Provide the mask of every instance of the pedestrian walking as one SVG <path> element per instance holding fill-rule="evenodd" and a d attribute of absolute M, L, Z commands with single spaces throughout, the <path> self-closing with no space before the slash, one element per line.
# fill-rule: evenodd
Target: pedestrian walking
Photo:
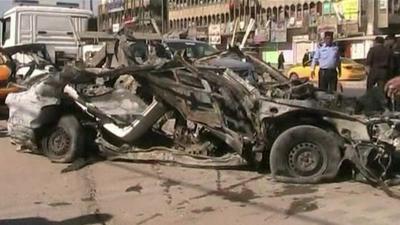
<path fill-rule="evenodd" d="M 391 50 L 392 50 L 395 44 L 396 40 L 396 38 L 394 34 L 390 34 L 386 36 L 384 40 L 384 46 L 390 49 Z"/>
<path fill-rule="evenodd" d="M 280 52 L 278 59 L 278 69 L 283 70 L 284 68 L 284 63 L 285 61 L 284 57 L 283 52 Z"/>
<path fill-rule="evenodd" d="M 305 66 L 307 62 L 311 61 L 310 60 L 310 54 L 307 48 L 306 51 L 303 57 L 302 61 L 302 65 Z"/>
<path fill-rule="evenodd" d="M 392 63 L 392 73 L 389 80 L 400 76 L 400 38 L 395 38 L 395 39 L 392 50 L 392 54 L 393 58 Z M 391 100 L 391 106 L 394 111 L 400 111 L 400 102 L 398 98 L 394 98 L 394 96 L 390 96 Z"/>
<path fill-rule="evenodd" d="M 396 73 L 397 68 L 396 61 L 395 49 L 396 45 L 396 38 L 394 34 L 390 34 L 385 37 L 384 46 L 388 49 L 390 50 L 392 56 L 391 67 L 390 66 L 391 70 L 389 76 L 387 79 L 388 80 L 390 80 Z"/>
<path fill-rule="evenodd" d="M 374 42 L 374 46 L 370 48 L 369 53 L 368 51 L 366 62 L 368 75 L 367 80 L 367 91 L 374 87 L 376 85 L 381 88 L 383 88 L 388 80 L 392 77 L 393 67 L 393 54 L 389 47 L 384 45 L 384 39 L 381 37 L 376 37 Z"/>
<path fill-rule="evenodd" d="M 318 62 L 320 68 L 318 76 L 318 87 L 323 90 L 330 92 L 335 92 L 337 89 L 338 75 L 340 78 L 341 72 L 340 55 L 338 46 L 333 42 L 333 32 L 324 32 L 324 42 L 319 45 L 314 55 L 311 66 L 311 78 L 314 79 L 315 75 L 315 67 Z"/>
<path fill-rule="evenodd" d="M 393 48 L 393 67 L 393 71 L 392 73 L 393 77 L 399 76 L 400 74 L 400 38 L 397 38 Z"/>

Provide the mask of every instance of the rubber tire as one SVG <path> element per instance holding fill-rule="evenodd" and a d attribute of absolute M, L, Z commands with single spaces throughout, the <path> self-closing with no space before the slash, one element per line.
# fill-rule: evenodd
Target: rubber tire
<path fill-rule="evenodd" d="M 290 80 L 298 80 L 299 78 L 298 74 L 296 73 L 291 73 L 289 77 Z"/>
<path fill-rule="evenodd" d="M 295 126 L 281 133 L 273 144 L 270 155 L 270 166 L 272 175 L 275 180 L 288 183 L 309 183 L 311 184 L 329 181 L 335 178 L 339 170 L 341 160 L 341 156 L 338 143 L 332 135 L 320 128 L 308 125 L 302 125 L 298 126 Z M 291 149 L 303 142 L 312 143 L 320 148 L 321 153 L 325 155 L 325 162 L 321 162 L 322 164 L 321 168 L 312 175 L 306 176 L 294 175 L 289 167 L 288 156 Z"/>
<path fill-rule="evenodd" d="M 43 154 L 49 158 L 52 162 L 63 163 L 69 163 L 71 162 L 80 156 L 82 156 L 83 150 L 84 152 L 85 141 L 83 129 L 78 120 L 74 116 L 70 115 L 66 115 L 61 117 L 58 122 L 56 126 L 55 126 L 49 130 L 46 135 L 44 135 L 41 141 L 41 145 Z M 64 130 L 65 134 L 69 136 L 70 144 L 68 150 L 65 154 L 59 155 L 55 154 L 54 152 L 48 144 L 49 143 L 49 139 L 53 132 L 54 132 L 60 128 Z"/>

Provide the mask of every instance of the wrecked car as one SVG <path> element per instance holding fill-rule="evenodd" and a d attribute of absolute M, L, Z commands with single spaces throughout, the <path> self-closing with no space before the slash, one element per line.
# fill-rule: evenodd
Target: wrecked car
<path fill-rule="evenodd" d="M 5 99 L 8 94 L 20 91 L 19 84 L 36 76 L 48 72 L 48 68 L 44 68 L 47 66 L 52 66 L 54 65 L 49 65 L 51 60 L 47 50 L 47 47 L 43 44 L 26 44 L 10 47 L 0 48 L 0 101 L 4 102 Z"/>
<path fill-rule="evenodd" d="M 400 150 L 400 118 L 395 114 L 388 113 L 386 117 L 358 115 L 357 101 L 321 91 L 305 80 L 290 81 L 275 69 L 267 64 L 237 49 L 233 48 L 227 51 L 195 60 L 190 60 L 184 52 L 179 52 L 170 59 L 160 58 L 153 54 L 145 63 L 137 64 L 130 55 L 119 54 L 118 58 L 123 61 L 118 68 L 109 69 L 81 67 L 77 65 L 66 66 L 61 70 L 54 68 L 27 87 L 25 91 L 8 95 L 6 102 L 10 109 L 8 129 L 12 141 L 24 148 L 45 155 L 54 162 L 71 162 L 75 159 L 83 156 L 90 146 L 96 146 L 101 154 L 111 159 L 126 159 L 136 161 L 153 161 L 170 162 L 193 167 L 217 167 L 222 168 L 244 166 L 258 167 L 268 163 L 273 176 L 277 181 L 300 183 L 316 183 L 334 179 L 344 161 L 352 162 L 354 169 L 367 179 L 376 182 L 390 177 L 390 170 L 396 151 Z M 209 62 L 222 57 L 228 57 L 251 63 L 258 77 L 257 82 L 252 82 L 233 70 Z M 120 44 L 123 53 L 124 45 Z"/>

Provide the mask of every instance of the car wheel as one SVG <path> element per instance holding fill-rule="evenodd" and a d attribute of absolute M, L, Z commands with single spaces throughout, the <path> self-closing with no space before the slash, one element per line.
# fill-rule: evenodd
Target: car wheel
<path fill-rule="evenodd" d="M 290 80 L 298 80 L 299 78 L 298 74 L 296 73 L 291 73 L 289 77 Z"/>
<path fill-rule="evenodd" d="M 71 162 L 78 157 L 82 155 L 84 145 L 84 141 L 83 130 L 78 121 L 74 116 L 68 115 L 60 118 L 56 126 L 50 129 L 44 136 L 41 141 L 43 154 L 49 158 L 52 162 L 67 163 Z"/>
<path fill-rule="evenodd" d="M 291 183 L 317 183 L 335 178 L 340 166 L 341 156 L 338 143 L 332 135 L 318 127 L 306 125 L 292 127 L 279 135 L 272 147 L 270 157 L 270 164 L 272 176 L 279 181 Z"/>

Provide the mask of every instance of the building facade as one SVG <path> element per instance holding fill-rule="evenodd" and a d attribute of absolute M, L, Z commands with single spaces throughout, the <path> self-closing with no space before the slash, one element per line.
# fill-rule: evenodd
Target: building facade
<path fill-rule="evenodd" d="M 400 19 L 400 5 L 399 0 L 326 0 L 322 1 L 304 0 L 169 0 L 169 29 L 176 32 L 183 31 L 188 33 L 188 37 L 207 40 L 224 48 L 232 36 L 235 20 L 239 20 L 238 33 L 244 32 L 252 17 L 255 21 L 255 25 L 249 40 L 249 45 L 257 46 L 263 59 L 269 62 L 276 62 L 279 52 L 283 52 L 287 63 L 291 64 L 300 62 L 306 50 L 311 51 L 315 49 L 324 31 L 333 31 L 341 47 L 343 56 L 359 59 L 365 58 L 375 36 L 379 34 L 386 34 L 390 32 L 397 32 Z M 214 31 L 219 29 L 219 33 Z M 212 29 L 213 33 L 209 34 Z M 220 38 L 216 38 L 219 34 Z"/>
<path fill-rule="evenodd" d="M 116 31 L 121 25 L 124 21 L 133 20 L 131 19 L 144 20 L 155 19 L 161 31 L 165 32 L 167 27 L 166 26 L 168 13 L 167 12 L 167 2 L 164 0 L 102 0 L 100 5 L 98 7 L 98 29 L 101 31 Z"/>
<path fill-rule="evenodd" d="M 235 25 L 235 21 L 240 21 L 237 25 L 236 41 L 240 41 L 251 19 L 255 19 L 255 24 L 248 41 L 248 45 L 256 47 L 264 60 L 270 62 L 276 62 L 279 52 L 283 52 L 287 63 L 292 64 L 300 62 L 305 52 L 314 50 L 321 39 L 321 35 L 326 31 L 334 31 L 336 39 L 340 45 L 344 56 L 356 59 L 364 59 L 376 35 L 395 33 L 400 33 L 400 0 L 167 0 L 103 0 L 98 7 L 99 13 L 99 30 L 108 31 L 116 30 L 123 21 L 134 18 L 156 19 L 163 32 L 175 37 L 183 33 L 186 38 L 193 38 L 206 41 L 222 49 L 230 43 Z"/>

